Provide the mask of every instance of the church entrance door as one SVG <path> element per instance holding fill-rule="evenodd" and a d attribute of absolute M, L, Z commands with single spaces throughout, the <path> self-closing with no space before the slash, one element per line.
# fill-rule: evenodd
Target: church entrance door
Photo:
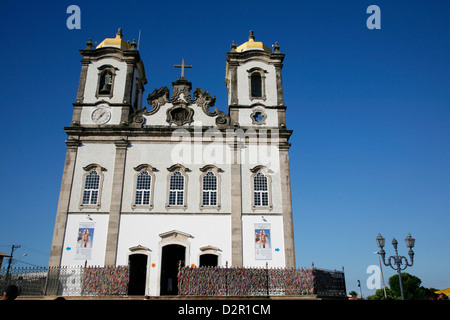
<path fill-rule="evenodd" d="M 129 278 L 128 295 L 145 295 L 145 291 L 147 270 L 147 255 L 141 254 L 133 254 L 129 256 Z"/>
<path fill-rule="evenodd" d="M 180 260 L 182 268 L 185 263 L 185 255 L 186 247 L 179 245 L 167 245 L 162 248 L 161 272 L 160 289 L 160 295 L 178 295 L 177 277 L 179 264 Z"/>

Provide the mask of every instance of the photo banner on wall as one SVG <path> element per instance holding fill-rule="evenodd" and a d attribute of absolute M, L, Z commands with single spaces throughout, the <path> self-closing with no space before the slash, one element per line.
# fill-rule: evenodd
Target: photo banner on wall
<path fill-rule="evenodd" d="M 254 224 L 255 232 L 255 260 L 272 260 L 271 239 L 271 224 L 260 224 Z"/>
<path fill-rule="evenodd" d="M 75 260 L 91 260 L 91 256 L 93 243 L 95 224 L 94 222 L 81 222 L 79 224 L 77 240 L 76 251 L 75 256 Z"/>

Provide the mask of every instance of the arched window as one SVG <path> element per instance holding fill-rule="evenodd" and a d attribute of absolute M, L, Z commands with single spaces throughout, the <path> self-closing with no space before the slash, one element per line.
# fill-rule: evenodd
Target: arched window
<path fill-rule="evenodd" d="M 219 210 L 221 206 L 221 174 L 220 174 L 223 170 L 214 165 L 209 164 L 199 169 L 202 173 L 200 176 L 200 209 L 215 209 Z"/>
<path fill-rule="evenodd" d="M 202 183 L 202 189 L 203 187 L 202 196 L 202 206 L 217 206 L 217 178 L 215 174 L 213 172 L 209 171 L 203 176 Z"/>
<path fill-rule="evenodd" d="M 141 164 L 133 169 L 137 172 L 134 179 L 134 196 L 132 204 L 133 209 L 152 208 L 153 206 L 153 198 L 155 182 L 155 175 L 154 173 L 157 169 L 148 164 Z"/>
<path fill-rule="evenodd" d="M 91 164 L 83 168 L 86 172 L 83 177 L 83 186 L 81 199 L 80 203 L 80 207 L 100 207 L 101 191 L 102 187 L 103 173 L 102 173 L 105 169 L 100 166 L 96 164 Z"/>
<path fill-rule="evenodd" d="M 85 179 L 85 183 L 83 195 L 82 204 L 92 205 L 96 205 L 97 203 L 99 191 L 99 187 L 100 177 L 96 171 L 97 170 L 91 170 Z"/>
<path fill-rule="evenodd" d="M 263 173 L 259 172 L 254 177 L 254 205 L 257 206 L 267 206 L 269 205 L 268 196 L 268 183 L 267 178 Z"/>
<path fill-rule="evenodd" d="M 251 96 L 260 98 L 263 96 L 262 93 L 262 86 L 261 75 L 259 72 L 255 72 L 251 74 Z"/>
<path fill-rule="evenodd" d="M 252 203 L 252 209 L 255 210 L 261 209 L 268 210 L 272 210 L 271 185 L 271 177 L 269 173 L 270 171 L 264 166 L 259 165 L 254 168 L 250 170 L 254 173 L 251 175 L 252 183 L 252 196 L 253 194 Z"/>
<path fill-rule="evenodd" d="M 152 177 L 147 170 L 143 170 L 138 174 L 136 182 L 135 203 L 135 205 L 150 205 L 150 199 L 152 183 Z"/>
<path fill-rule="evenodd" d="M 184 177 L 180 171 L 176 171 L 170 176 L 169 195 L 169 203 L 168 201 L 169 206 L 183 206 L 184 204 Z"/>

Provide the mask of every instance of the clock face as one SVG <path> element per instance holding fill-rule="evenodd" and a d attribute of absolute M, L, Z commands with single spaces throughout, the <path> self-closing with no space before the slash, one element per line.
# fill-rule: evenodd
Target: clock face
<path fill-rule="evenodd" d="M 99 124 L 103 124 L 107 123 L 110 119 L 111 117 L 111 113 L 108 109 L 104 108 L 98 108 L 94 110 L 91 116 L 92 119 L 95 123 Z"/>

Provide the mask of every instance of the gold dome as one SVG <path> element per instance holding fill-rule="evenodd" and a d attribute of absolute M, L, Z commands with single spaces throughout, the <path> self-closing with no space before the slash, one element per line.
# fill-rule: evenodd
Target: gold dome
<path fill-rule="evenodd" d="M 123 50 L 127 50 L 130 49 L 130 45 L 127 41 L 123 40 L 122 30 L 123 29 L 119 28 L 115 38 L 107 38 L 100 43 L 96 48 L 97 49 L 104 47 L 115 47 Z"/>
<path fill-rule="evenodd" d="M 249 50 L 263 50 L 269 53 L 272 53 L 272 50 L 261 42 L 255 42 L 255 38 L 253 34 L 253 31 L 250 31 L 249 40 L 236 48 L 236 52 L 241 52 Z"/>

